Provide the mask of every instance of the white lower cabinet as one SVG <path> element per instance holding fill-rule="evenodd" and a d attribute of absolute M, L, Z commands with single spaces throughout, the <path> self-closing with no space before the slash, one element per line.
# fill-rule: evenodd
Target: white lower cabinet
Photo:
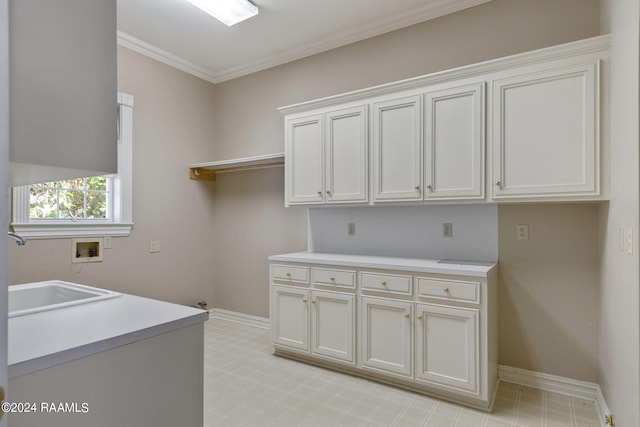
<path fill-rule="evenodd" d="M 272 284 L 271 290 L 272 306 L 272 337 L 274 345 L 291 350 L 303 352 L 312 355 L 354 365 L 355 361 L 355 296 L 351 294 L 319 290 L 312 290 L 300 287 Z"/>
<path fill-rule="evenodd" d="M 390 300 L 386 298 L 381 298 L 362 296 L 360 309 L 361 315 L 361 366 L 366 369 L 371 369 L 408 377 L 412 377 L 412 334 L 411 321 L 412 303 L 406 301 Z"/>
<path fill-rule="evenodd" d="M 325 291 L 319 291 L 313 290 L 311 294 L 311 354 L 319 355 L 350 363 L 355 365 L 355 318 L 354 295 Z"/>
<path fill-rule="evenodd" d="M 309 351 L 309 313 L 308 304 L 309 290 L 307 289 L 288 286 L 276 285 L 272 285 L 272 323 L 273 343 L 304 351 Z"/>
<path fill-rule="evenodd" d="M 271 256 L 271 323 L 273 343 L 276 354 L 337 368 L 365 377 L 386 382 L 490 411 L 497 384 L 497 265 L 452 267 L 428 260 L 319 254 L 317 262 L 307 253 Z"/>
<path fill-rule="evenodd" d="M 479 385 L 478 380 L 478 368 L 480 360 L 478 351 L 479 323 L 479 313 L 478 309 L 472 309 L 416 303 L 416 329 L 415 333 L 416 341 L 416 379 L 431 384 L 477 393 Z"/>

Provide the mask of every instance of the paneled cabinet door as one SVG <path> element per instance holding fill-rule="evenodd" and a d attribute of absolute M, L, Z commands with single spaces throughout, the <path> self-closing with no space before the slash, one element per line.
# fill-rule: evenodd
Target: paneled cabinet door
<path fill-rule="evenodd" d="M 421 148 L 422 144 L 422 96 L 419 95 L 375 103 L 373 107 L 374 111 L 373 125 L 374 197 L 374 202 L 421 200 L 422 164 Z"/>
<path fill-rule="evenodd" d="M 285 162 L 286 196 L 288 204 L 320 204 L 324 202 L 323 177 L 324 164 L 323 159 L 323 115 L 314 115 L 305 117 L 287 120 L 286 124 L 285 147 Z"/>
<path fill-rule="evenodd" d="M 360 337 L 361 341 L 361 364 L 363 368 L 384 372 L 407 377 L 412 377 L 412 353 L 411 324 L 412 302 L 402 301 L 363 296 L 361 296 L 361 319 L 360 323 L 361 331 Z"/>
<path fill-rule="evenodd" d="M 307 352 L 309 351 L 309 310 L 308 305 L 309 290 L 293 287 L 277 285 L 272 285 L 271 317 L 273 321 L 271 325 L 273 342 L 276 344 Z"/>
<path fill-rule="evenodd" d="M 340 293 L 314 290 L 311 295 L 311 353 L 355 364 L 355 296 L 351 294 L 344 294 Z"/>
<path fill-rule="evenodd" d="M 478 310 L 425 304 L 416 304 L 416 380 L 447 387 L 451 387 L 476 394 L 479 394 L 479 361 L 478 340 L 479 336 L 478 325 Z"/>
<path fill-rule="evenodd" d="M 329 112 L 325 116 L 326 129 L 325 134 L 325 153 L 326 157 L 325 178 L 325 196 L 326 203 L 355 203 L 368 201 L 368 188 L 367 111 L 366 105 L 352 108 Z"/>
<path fill-rule="evenodd" d="M 484 198 L 484 82 L 471 85 L 447 88 L 425 94 L 425 157 L 424 168 L 425 174 L 424 193 L 425 199 L 441 199 L 456 198 L 473 199 Z"/>
<path fill-rule="evenodd" d="M 492 132 L 494 156 L 493 175 L 493 199 L 537 197 L 575 197 L 599 194 L 599 77 L 599 62 L 528 73 L 493 81 L 493 117 Z"/>

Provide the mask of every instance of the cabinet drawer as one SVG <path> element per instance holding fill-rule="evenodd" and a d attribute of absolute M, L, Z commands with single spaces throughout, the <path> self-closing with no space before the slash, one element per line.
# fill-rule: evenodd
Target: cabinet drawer
<path fill-rule="evenodd" d="M 272 280 L 279 280 L 309 283 L 309 269 L 310 268 L 306 267 L 283 265 L 272 265 L 271 268 Z"/>
<path fill-rule="evenodd" d="M 410 276 L 385 274 L 362 272 L 360 277 L 361 281 L 361 286 L 363 289 L 378 290 L 407 294 L 411 294 L 412 277 Z"/>
<path fill-rule="evenodd" d="M 312 282 L 315 284 L 337 286 L 355 288 L 355 272 L 347 270 L 339 270 L 319 268 L 312 268 L 311 271 Z"/>
<path fill-rule="evenodd" d="M 479 303 L 479 298 L 480 282 L 474 282 L 456 281 L 443 279 L 425 278 L 418 278 L 418 297 L 429 297 L 460 301 L 465 302 L 470 302 Z"/>

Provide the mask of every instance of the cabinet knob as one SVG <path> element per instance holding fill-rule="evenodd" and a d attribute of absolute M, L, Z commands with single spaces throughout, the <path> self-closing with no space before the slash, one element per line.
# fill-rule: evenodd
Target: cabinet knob
<path fill-rule="evenodd" d="M 333 281 L 331 282 L 335 281 L 335 278 L 334 277 L 330 277 L 330 281 Z"/>
<path fill-rule="evenodd" d="M 423 318 L 423 316 L 422 315 L 418 315 L 417 318 L 417 320 L 422 320 Z"/>
<path fill-rule="evenodd" d="M 316 304 L 316 300 L 312 300 L 312 302 L 311 300 L 312 304 Z"/>
<path fill-rule="evenodd" d="M 386 286 L 387 284 L 387 282 L 386 281 L 382 281 L 381 284 L 382 286 Z"/>
<path fill-rule="evenodd" d="M 410 314 L 409 313 L 405 313 L 404 316 L 406 318 L 410 318 Z"/>
<path fill-rule="evenodd" d="M 495 185 L 501 187 L 502 185 L 501 181 L 499 180 L 495 182 Z"/>
<path fill-rule="evenodd" d="M 326 190 L 326 194 L 331 194 L 331 191 L 330 190 Z"/>
<path fill-rule="evenodd" d="M 442 290 L 446 293 L 449 293 L 449 289 L 450 288 L 446 287 Z"/>
<path fill-rule="evenodd" d="M 415 187 L 416 190 L 419 190 L 420 188 L 419 184 L 418 186 L 417 184 Z"/>
<path fill-rule="evenodd" d="M 433 189 L 432 185 L 427 185 L 427 186 L 426 188 L 430 191 L 434 190 Z"/>
<path fill-rule="evenodd" d="M 286 276 L 289 278 L 291 278 L 292 274 L 289 272 L 285 274 L 287 275 Z"/>
<path fill-rule="evenodd" d="M 303 303 L 307 303 L 309 301 L 305 298 L 303 298 L 302 301 Z"/>
<path fill-rule="evenodd" d="M 322 191 L 318 191 L 317 193 L 318 195 L 322 195 Z"/>

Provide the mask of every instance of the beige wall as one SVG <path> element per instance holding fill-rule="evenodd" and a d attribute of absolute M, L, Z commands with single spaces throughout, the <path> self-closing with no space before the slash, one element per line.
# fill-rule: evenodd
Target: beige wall
<path fill-rule="evenodd" d="M 77 269 L 67 261 L 68 241 L 30 242 L 26 249 L 11 248 L 10 282 L 14 283 L 56 277 L 118 288 L 130 292 L 178 302 L 190 302 L 196 295 L 206 297 L 216 307 L 264 317 L 268 316 L 266 257 L 271 254 L 306 249 L 306 209 L 283 207 L 283 181 L 282 168 L 222 175 L 215 183 L 190 182 L 186 179 L 187 163 L 283 151 L 283 119 L 276 107 L 597 35 L 600 28 L 599 0 L 495 0 L 481 6 L 221 84 L 214 87 L 120 48 L 120 89 L 135 95 L 135 230 L 130 238 L 114 240 L 114 249 L 106 252 L 104 264 Z M 500 363 L 591 381 L 597 380 L 596 364 L 597 324 L 597 256 L 597 205 L 548 205 L 544 206 L 501 206 L 499 212 L 501 275 Z M 514 225 L 526 221 L 531 225 L 531 239 L 526 246 L 513 241 Z M 577 252 L 548 249 L 558 244 L 558 237 L 581 243 Z M 161 240 L 162 252 L 156 255 L 148 254 L 149 240 Z M 576 307 L 574 291 L 582 293 L 582 307 Z"/>
<path fill-rule="evenodd" d="M 640 426 L 640 254 L 639 165 L 639 107 L 640 7 L 637 0 L 603 0 L 603 27 L 611 28 L 612 40 L 611 63 L 611 202 L 600 206 L 601 268 L 599 302 L 600 319 L 599 336 L 599 380 L 617 426 Z M 620 227 L 633 230 L 634 249 L 632 256 L 619 249 Z"/>
<path fill-rule="evenodd" d="M 105 250 L 103 263 L 71 264 L 71 241 L 67 239 L 29 241 L 26 247 L 9 246 L 9 283 L 14 284 L 55 278 L 108 288 L 179 303 L 191 304 L 203 298 L 212 303 L 215 270 L 213 265 L 214 223 L 211 214 L 211 185 L 189 181 L 187 165 L 213 155 L 215 103 L 215 87 L 211 84 L 123 48 L 118 49 L 118 90 L 134 96 L 133 155 L 134 159 L 133 182 L 134 203 L 133 208 L 134 227 L 130 237 L 113 239 L 113 248 Z M 161 241 L 161 253 L 149 254 L 149 243 L 153 240 Z"/>
<path fill-rule="evenodd" d="M 283 121 L 277 107 L 530 50 L 599 35 L 600 22 L 599 0 L 495 0 L 477 7 L 268 70 L 217 85 L 217 94 L 219 99 L 217 158 L 283 151 Z M 500 363 L 590 381 L 597 381 L 597 311 L 597 205 L 549 205 L 535 208 L 500 207 L 499 214 L 501 278 Z M 257 282 L 243 282 L 242 292 L 230 292 L 231 284 L 221 281 L 216 286 L 216 305 L 264 317 L 268 314 L 267 299 L 255 301 L 249 295 L 266 295 L 266 282 L 262 279 Z M 270 217 L 285 211 L 276 205 L 274 213 L 266 210 L 257 202 L 228 193 L 218 193 L 215 203 L 230 213 L 222 218 L 215 213 L 216 223 L 231 230 L 240 229 L 247 219 L 230 214 L 236 211 L 259 211 Z M 531 220 L 532 238 L 528 245 L 518 245 L 510 239 L 515 235 L 515 224 Z M 257 251 L 247 244 L 244 255 L 260 266 L 268 254 L 279 252 L 264 242 Z M 547 247 L 556 244 L 556 235 L 582 244 L 576 254 L 565 251 L 549 251 Z M 280 226 L 262 234 L 266 241 L 280 239 Z M 234 274 L 220 263 L 217 274 L 228 278 Z M 581 307 L 576 307 L 573 291 L 582 293 Z M 300 223 L 305 212 L 288 212 Z M 281 191 L 274 183 L 273 196 L 281 200 Z M 296 240 L 305 239 L 305 230 L 299 229 Z M 549 305 L 542 304 L 548 298 L 553 298 Z M 220 245 L 234 244 L 231 239 Z M 252 126 L 243 125 L 249 119 Z"/>
<path fill-rule="evenodd" d="M 598 289 L 599 285 L 598 236 L 598 204 L 524 204 L 520 205 L 502 205 L 499 209 L 499 357 L 500 364 L 588 381 L 597 382 L 598 332 Z M 516 228 L 518 224 L 529 224 L 529 241 L 517 240 Z"/>

